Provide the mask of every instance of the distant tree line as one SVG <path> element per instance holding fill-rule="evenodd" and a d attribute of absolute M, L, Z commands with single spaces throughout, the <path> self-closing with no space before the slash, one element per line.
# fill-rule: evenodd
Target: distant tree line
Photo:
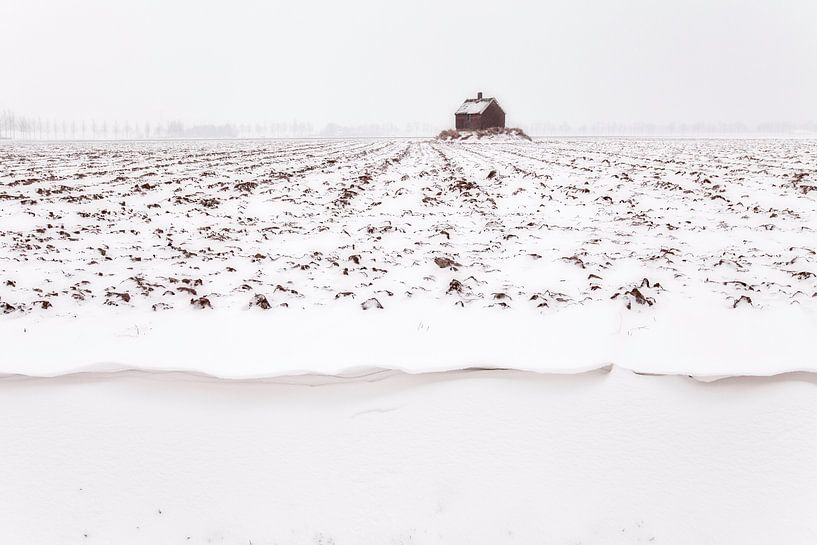
<path fill-rule="evenodd" d="M 0 112 L 0 139 L 29 140 L 118 140 L 180 138 L 257 138 L 280 137 L 308 137 L 316 133 L 311 124 L 297 121 L 260 123 L 185 125 L 182 121 L 174 120 L 153 123 L 147 122 L 80 120 L 60 120 L 20 115 L 7 110 Z"/>
<path fill-rule="evenodd" d="M 409 136 L 430 136 L 439 132 L 439 127 L 427 123 L 415 122 L 401 125 L 387 124 L 344 125 L 329 123 L 318 129 L 310 123 L 298 121 L 185 125 L 180 119 L 153 123 L 145 122 L 94 120 L 61 120 L 22 115 L 6 110 L 0 112 L 0 139 L 27 140 L 125 140 L 191 138 L 288 138 L 321 137 Z"/>

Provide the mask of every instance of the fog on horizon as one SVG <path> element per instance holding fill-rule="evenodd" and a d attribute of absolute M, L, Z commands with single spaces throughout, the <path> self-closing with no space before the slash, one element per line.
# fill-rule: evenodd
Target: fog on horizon
<path fill-rule="evenodd" d="M 190 124 L 252 123 L 296 120 L 316 126 L 419 123 L 442 129 L 452 124 L 453 112 L 462 100 L 479 91 L 497 97 L 508 113 L 508 125 L 551 124 L 707 124 L 817 123 L 817 3 L 810 1 L 770 1 L 704 0 L 665 2 L 641 0 L 609 1 L 418 1 L 397 3 L 360 0 L 341 2 L 239 0 L 231 2 L 146 0 L 142 2 L 7 0 L 0 5 L 0 49 L 4 52 L 0 110 L 49 119 L 126 121 L 137 123 L 177 120 Z"/>

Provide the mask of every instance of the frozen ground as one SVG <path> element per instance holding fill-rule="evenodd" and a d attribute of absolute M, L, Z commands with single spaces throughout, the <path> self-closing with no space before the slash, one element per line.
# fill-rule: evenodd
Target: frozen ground
<path fill-rule="evenodd" d="M 362 366 L 425 370 L 479 365 L 557 371 L 581 370 L 611 363 L 644 371 L 705 375 L 762 374 L 817 368 L 811 339 L 817 332 L 817 145 L 816 141 L 583 139 L 504 143 L 450 143 L 410 140 L 140 143 L 1 146 L 0 155 L 0 334 L 5 338 L 2 371 L 49 375 L 94 365 L 194 369 L 220 376 L 266 376 L 302 371 L 335 372 Z"/>

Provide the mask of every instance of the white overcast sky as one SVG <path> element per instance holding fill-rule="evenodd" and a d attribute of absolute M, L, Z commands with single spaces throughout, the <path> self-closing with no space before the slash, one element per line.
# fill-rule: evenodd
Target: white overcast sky
<path fill-rule="evenodd" d="M 47 118 L 146 121 L 180 119 L 190 123 L 209 123 L 301 120 L 319 124 L 330 122 L 346 124 L 425 122 L 445 126 L 461 100 L 479 90 L 499 98 L 512 123 L 708 123 L 817 122 L 817 0 L 624 0 L 490 1 L 400 0 L 291 1 L 261 0 L 0 0 L 0 108 Z"/>

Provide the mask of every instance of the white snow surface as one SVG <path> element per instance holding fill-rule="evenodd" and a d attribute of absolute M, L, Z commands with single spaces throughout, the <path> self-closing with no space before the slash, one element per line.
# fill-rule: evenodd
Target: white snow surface
<path fill-rule="evenodd" d="M 75 375 L 50 379 L 0 378 L 0 542 L 12 544 L 205 544 L 302 545 L 434 544 L 505 545 L 524 543 L 607 545 L 674 544 L 807 545 L 817 541 L 817 417 L 814 374 L 729 378 L 705 384 L 685 377 L 643 376 L 617 369 L 570 375 L 534 374 L 516 371 L 461 371 L 415 375 L 383 372 L 342 379 L 228 381 L 191 375 L 135 372 Z"/>
<path fill-rule="evenodd" d="M 233 378 L 319 373 L 336 374 L 363 368 L 392 368 L 413 372 L 488 367 L 571 373 L 613 364 L 642 372 L 704 376 L 765 375 L 817 368 L 814 340 L 817 335 L 817 142 L 806 140 L 705 140 L 563 139 L 528 142 L 443 143 L 424 140 L 356 140 L 118 143 L 0 145 L 0 373 L 48 376 L 88 369 L 180 369 Z"/>

